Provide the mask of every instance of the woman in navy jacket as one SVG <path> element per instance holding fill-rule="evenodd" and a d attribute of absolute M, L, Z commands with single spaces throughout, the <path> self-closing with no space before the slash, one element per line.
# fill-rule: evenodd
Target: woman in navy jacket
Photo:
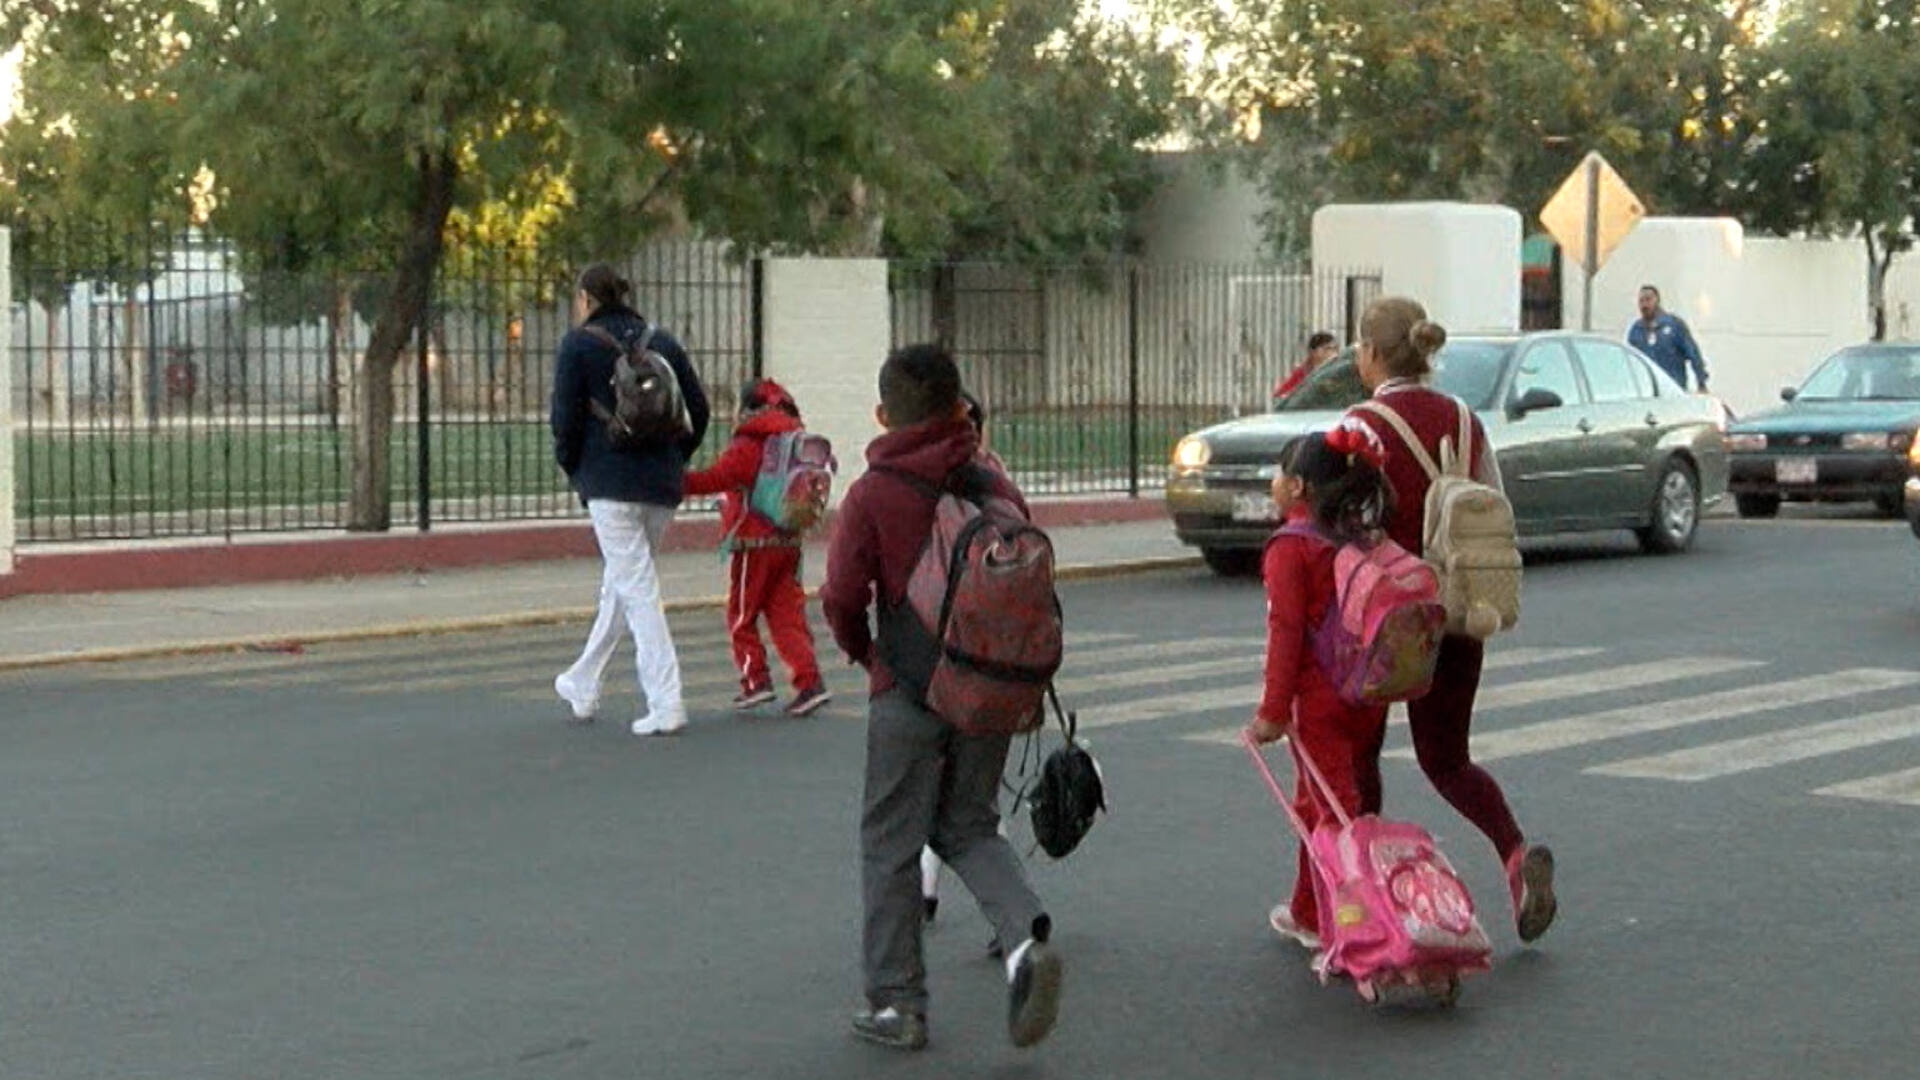
<path fill-rule="evenodd" d="M 562 337 L 557 354 L 551 413 L 556 460 L 588 509 L 605 564 L 596 620 L 579 660 L 555 679 L 555 689 L 580 721 L 597 714 L 602 677 L 617 647 L 623 622 L 635 639 L 638 680 L 648 711 L 631 725 L 636 735 L 673 734 L 686 724 L 678 662 L 664 612 L 655 555 L 683 495 L 686 464 L 701 443 L 709 421 L 709 406 L 701 384 L 681 344 L 663 331 L 655 331 L 650 347 L 669 362 L 678 378 L 693 430 L 684 439 L 629 448 L 614 447 L 589 401 L 611 410 L 615 404 L 611 378 L 620 353 L 584 327 L 596 327 L 629 344 L 638 340 L 649 324 L 627 304 L 632 287 L 611 266 L 596 263 L 582 274 L 573 306 L 577 327 Z"/>

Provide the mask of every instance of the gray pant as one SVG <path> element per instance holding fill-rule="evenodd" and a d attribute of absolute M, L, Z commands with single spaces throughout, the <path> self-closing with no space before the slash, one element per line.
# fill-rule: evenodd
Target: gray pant
<path fill-rule="evenodd" d="M 1011 738 L 965 736 L 895 688 L 871 700 L 861 838 L 864 913 L 863 953 L 866 994 L 871 1006 L 925 1012 L 927 995 L 922 945 L 923 913 L 919 863 L 922 846 L 929 846 L 959 877 L 978 902 L 1003 949 L 1010 952 L 1029 937 L 1034 919 L 1044 911 L 1011 844 L 998 831 L 997 796 Z"/>

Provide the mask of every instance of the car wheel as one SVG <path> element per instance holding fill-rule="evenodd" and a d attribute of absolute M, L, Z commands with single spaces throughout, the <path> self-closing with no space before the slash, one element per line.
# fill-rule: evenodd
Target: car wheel
<path fill-rule="evenodd" d="M 1775 518 L 1780 510 L 1781 499 L 1778 495 L 1742 494 L 1735 497 L 1737 513 L 1742 518 Z"/>
<path fill-rule="evenodd" d="M 1201 548 L 1201 554 L 1204 562 L 1215 574 L 1224 577 L 1240 577 L 1251 576 L 1259 572 L 1261 553 L 1260 549 L 1224 548 Z"/>
<path fill-rule="evenodd" d="M 1905 516 L 1904 503 L 1901 495 L 1897 494 L 1875 496 L 1874 505 L 1881 516 L 1891 519 L 1897 519 Z"/>
<path fill-rule="evenodd" d="M 1655 490 L 1651 524 L 1637 531 L 1642 548 L 1649 553 L 1668 554 L 1684 551 L 1690 546 L 1697 531 L 1701 499 L 1697 479 L 1691 466 L 1681 459 L 1670 459 L 1661 470 Z"/>

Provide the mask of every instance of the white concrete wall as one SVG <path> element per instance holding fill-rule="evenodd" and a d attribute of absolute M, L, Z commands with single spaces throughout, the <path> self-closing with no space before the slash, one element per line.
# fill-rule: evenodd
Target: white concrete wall
<path fill-rule="evenodd" d="M 830 438 L 840 465 L 835 502 L 865 469 L 864 447 L 879 432 L 873 412 L 878 401 L 877 375 L 891 345 L 887 262 L 879 259 L 776 259 L 767 259 L 764 272 L 764 374 L 779 381 L 795 396 L 809 428 Z M 730 416 L 715 421 L 732 423 Z"/>
<path fill-rule="evenodd" d="M 0 576 L 13 572 L 16 529 L 14 510 L 15 480 L 14 476 L 13 419 L 14 411 L 10 363 L 0 362 Z M 9 230 L 0 226 L 0 345 L 11 341 L 11 320 L 10 239 Z"/>
<path fill-rule="evenodd" d="M 1887 337 L 1891 340 L 1920 341 L 1920 253 L 1910 252 L 1896 256 L 1889 270 L 1886 286 L 1886 296 L 1888 311 Z M 1855 240 L 1854 244 L 1864 261 L 1864 243 Z"/>
<path fill-rule="evenodd" d="M 1633 231 L 1595 277 L 1593 330 L 1611 336 L 1622 336 L 1637 314 L 1637 291 L 1643 283 L 1659 287 L 1666 308 L 1689 322 L 1709 365 L 1710 389 L 1740 415 L 1776 405 L 1781 386 L 1798 383 L 1819 361 L 1838 348 L 1870 338 L 1864 247 L 1855 240 L 1812 240 L 1748 237 L 1732 219 L 1648 218 Z M 1570 328 L 1580 326 L 1582 280 L 1576 268 L 1563 281 L 1565 322 Z"/>
<path fill-rule="evenodd" d="M 1382 294 L 1409 296 L 1423 303 L 1432 318 L 1455 333 L 1512 331 L 1518 329 L 1521 309 L 1521 258 L 1522 222 L 1519 213 L 1507 207 L 1447 202 L 1381 204 L 1334 204 L 1318 209 L 1312 219 L 1312 249 L 1315 268 L 1378 267 L 1382 273 Z"/>

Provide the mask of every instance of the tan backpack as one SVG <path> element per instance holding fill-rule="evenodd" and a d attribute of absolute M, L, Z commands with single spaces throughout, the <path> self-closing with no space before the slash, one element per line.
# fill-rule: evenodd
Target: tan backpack
<path fill-rule="evenodd" d="M 1371 400 L 1356 407 L 1387 421 L 1431 480 L 1423 513 L 1423 555 L 1439 578 L 1441 600 L 1447 611 L 1447 631 L 1484 640 L 1515 625 L 1519 616 L 1522 566 L 1512 505 L 1502 492 L 1471 478 L 1472 411 L 1456 400 L 1460 418 L 1457 437 L 1441 440 L 1438 466 L 1404 419 L 1387 405 Z"/>

